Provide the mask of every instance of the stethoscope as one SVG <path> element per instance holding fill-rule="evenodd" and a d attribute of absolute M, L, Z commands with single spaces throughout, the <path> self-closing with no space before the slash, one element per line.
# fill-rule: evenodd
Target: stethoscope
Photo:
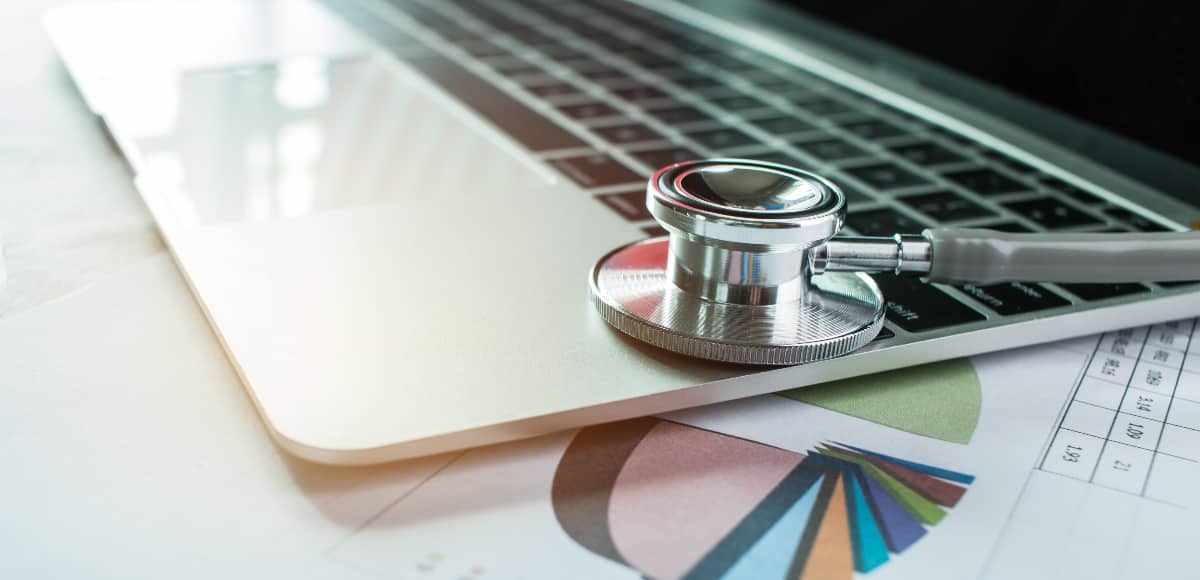
<path fill-rule="evenodd" d="M 889 272 L 923 276 L 934 282 L 987 284 L 1009 281 L 1077 283 L 1200 280 L 1200 232 L 1117 234 L 1106 233 L 1018 234 L 981 229 L 938 228 L 915 235 L 834 238 L 844 225 L 846 197 L 834 183 L 813 173 L 778 164 L 738 159 L 688 161 L 663 168 L 650 179 L 647 190 L 647 209 L 669 234 L 619 247 L 599 260 L 591 273 L 591 290 L 594 304 L 605 321 L 623 333 L 650 344 L 693 357 L 744 364 L 789 365 L 822 360 L 850 353 L 872 341 L 882 328 L 886 302 L 880 289 L 865 272 Z"/>

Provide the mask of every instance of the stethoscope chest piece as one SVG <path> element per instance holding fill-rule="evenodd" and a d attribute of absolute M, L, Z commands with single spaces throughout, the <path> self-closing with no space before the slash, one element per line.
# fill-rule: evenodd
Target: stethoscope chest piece
<path fill-rule="evenodd" d="M 778 164 L 741 160 L 710 160 L 680 163 L 660 170 L 648 183 L 647 208 L 670 235 L 625 245 L 600 258 L 590 278 L 593 301 L 604 320 L 621 332 L 658 347 L 694 357 L 742 364 L 793 365 L 840 356 L 866 345 L 878 334 L 884 319 L 884 298 L 879 288 L 866 273 L 830 272 L 813 277 L 813 251 L 840 231 L 845 215 L 845 198 L 835 185 L 816 175 Z"/>

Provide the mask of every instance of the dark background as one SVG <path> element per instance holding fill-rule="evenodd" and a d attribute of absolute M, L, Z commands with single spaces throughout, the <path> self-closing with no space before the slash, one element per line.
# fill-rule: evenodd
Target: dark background
<path fill-rule="evenodd" d="M 1200 129 L 1200 69 L 1197 62 L 1200 51 L 1200 27 L 1184 7 L 1138 3 L 1027 2 L 1023 1 L 977 3 L 916 0 L 894 3 L 853 0 L 782 0 L 805 13 L 958 70 L 1000 88 L 1154 148 L 1200 167 L 1200 147 L 1195 136 Z"/>

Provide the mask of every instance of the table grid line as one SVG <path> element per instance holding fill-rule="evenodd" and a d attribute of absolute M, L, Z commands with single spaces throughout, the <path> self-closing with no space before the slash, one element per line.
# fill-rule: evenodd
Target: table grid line
<path fill-rule="evenodd" d="M 1195 330 L 1195 322 L 1193 319 L 1187 333 L 1187 341 L 1183 353 L 1184 356 L 1180 363 L 1180 372 L 1176 374 L 1175 382 L 1172 388 L 1170 397 L 1167 403 L 1167 408 L 1163 416 L 1163 428 L 1160 429 L 1155 445 L 1154 453 L 1152 454 L 1145 478 L 1142 485 L 1140 495 L 1144 498 L 1159 453 L 1158 449 L 1161 444 L 1168 418 L 1170 417 L 1170 413 L 1179 384 L 1182 378 L 1183 369 L 1183 365 L 1190 350 L 1193 337 Z"/>
<path fill-rule="evenodd" d="M 1105 451 L 1108 447 L 1112 431 L 1120 414 L 1119 411 L 1115 413 L 1104 438 L 1100 449 L 1097 455 L 1097 460 L 1088 479 L 1088 483 L 1095 483 L 1095 477 L 1098 470 Z M 1118 404 L 1118 410 L 1124 406 L 1125 400 L 1134 377 L 1133 373 L 1136 372 L 1138 366 L 1145 351 L 1146 346 L 1150 339 L 1149 334 L 1152 327 L 1147 330 L 1147 334 L 1143 341 L 1136 358 L 1134 358 L 1134 366 L 1125 384 L 1125 389 Z M 1104 342 L 1101 341 L 1097 346 L 1097 351 Z"/>

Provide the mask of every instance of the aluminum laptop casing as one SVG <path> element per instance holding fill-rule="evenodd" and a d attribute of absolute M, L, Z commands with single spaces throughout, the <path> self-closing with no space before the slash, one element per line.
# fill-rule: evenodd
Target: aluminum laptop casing
<path fill-rule="evenodd" d="M 314 461 L 344 464 L 373 463 L 522 438 L 578 426 L 696 406 L 905 366 L 1200 313 L 1195 294 L 1164 292 L 1149 300 L 1128 299 L 1099 312 L 1076 312 L 1050 318 L 1026 316 L 1011 324 L 899 337 L 838 359 L 788 368 L 734 367 L 679 357 L 632 341 L 604 325 L 587 299 L 587 274 L 596 259 L 618 245 L 645 236 L 639 227 L 597 207 L 595 201 L 403 62 L 367 42 L 322 9 L 303 0 L 135 2 L 67 7 L 49 14 L 46 23 L 68 69 L 127 161 L 139 191 L 276 441 L 289 452 Z M 812 45 L 755 33 L 674 3 L 654 3 L 666 12 L 746 41 L 916 114 L 998 146 L 1025 161 L 1127 194 L 1161 215 L 1197 216 L 1188 208 L 1003 124 Z"/>

